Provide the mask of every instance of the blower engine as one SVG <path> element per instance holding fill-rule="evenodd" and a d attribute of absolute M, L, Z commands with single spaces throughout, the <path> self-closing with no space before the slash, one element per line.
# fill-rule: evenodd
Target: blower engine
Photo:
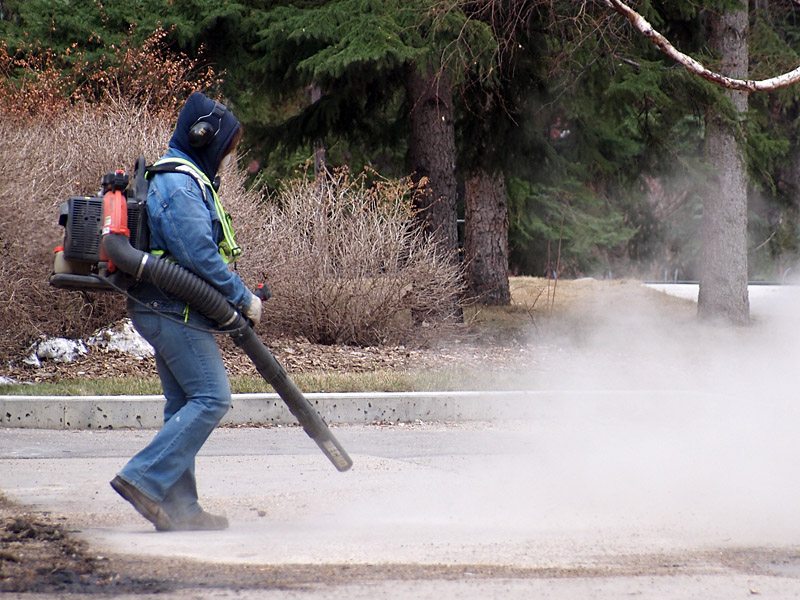
<path fill-rule="evenodd" d="M 103 176 L 100 195 L 93 197 L 72 197 L 60 207 L 59 223 L 65 228 L 64 246 L 57 248 L 53 274 L 49 283 L 58 288 L 87 291 L 126 291 L 136 281 L 148 281 L 183 301 L 218 324 L 220 331 L 228 334 L 253 362 L 259 373 L 272 386 L 307 433 L 339 471 L 347 471 L 352 465 L 352 460 L 330 431 L 326 423 L 292 381 L 270 351 L 259 339 L 248 321 L 212 286 L 190 271 L 170 261 L 158 259 L 150 254 L 146 207 L 147 185 L 144 157 L 136 161 L 132 185 L 124 171 L 116 171 Z M 269 296 L 265 287 L 256 292 L 263 300 Z"/>
<path fill-rule="evenodd" d="M 103 235 L 108 233 L 121 234 L 128 238 L 133 249 L 149 252 L 149 239 L 146 210 L 147 182 L 145 178 L 145 161 L 142 156 L 135 163 L 133 182 L 129 181 L 128 175 L 120 170 L 106 174 L 101 181 L 101 192 L 96 196 L 72 196 L 60 206 L 59 224 L 65 228 L 64 244 L 55 248 L 54 271 L 49 284 L 59 288 L 88 291 L 124 291 L 135 282 L 135 278 L 117 268 L 105 252 L 101 240 Z"/>

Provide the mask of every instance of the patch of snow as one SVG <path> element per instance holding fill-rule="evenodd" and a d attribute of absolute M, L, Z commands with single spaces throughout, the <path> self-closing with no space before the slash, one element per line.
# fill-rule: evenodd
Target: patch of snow
<path fill-rule="evenodd" d="M 18 383 L 17 381 L 12 378 L 3 376 L 0 376 L 0 385 L 13 385 Z"/>
<path fill-rule="evenodd" d="M 74 340 L 63 338 L 48 338 L 35 343 L 30 354 L 23 362 L 34 367 L 41 367 L 41 360 L 52 360 L 55 362 L 72 362 L 80 356 L 87 354 L 88 350 L 81 340 Z"/>
<path fill-rule="evenodd" d="M 154 355 L 154 350 L 150 344 L 137 332 L 127 317 L 114 326 L 100 330 L 93 335 L 88 341 L 88 344 L 102 349 L 105 351 L 114 351 L 134 356 L 139 359 L 150 357 Z"/>

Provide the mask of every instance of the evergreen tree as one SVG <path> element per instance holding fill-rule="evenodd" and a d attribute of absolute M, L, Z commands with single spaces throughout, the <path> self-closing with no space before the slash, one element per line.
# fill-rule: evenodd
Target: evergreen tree
<path fill-rule="evenodd" d="M 708 317 L 722 317 L 734 323 L 745 323 L 749 317 L 747 286 L 748 278 L 747 226 L 748 216 L 748 174 L 745 167 L 745 152 L 749 150 L 750 172 L 764 173 L 765 161 L 773 160 L 785 144 L 766 142 L 763 136 L 751 135 L 759 129 L 758 118 L 746 123 L 749 93 L 754 91 L 775 90 L 798 80 L 796 69 L 784 74 L 772 72 L 765 81 L 749 81 L 750 29 L 748 3 L 737 0 L 708 2 L 706 7 L 695 7 L 686 12 L 705 19 L 708 24 L 710 45 L 715 54 L 710 70 L 676 50 L 669 40 L 658 34 L 622 0 L 609 0 L 608 4 L 625 16 L 645 35 L 654 41 L 668 55 L 691 72 L 725 88 L 718 101 L 706 108 L 705 131 L 706 151 L 712 171 L 703 205 L 703 253 L 698 314 Z M 777 37 L 757 14 L 754 29 L 759 35 L 753 46 Z M 747 143 L 749 132 L 754 143 Z M 769 5 L 760 5 L 762 10 Z"/>
<path fill-rule="evenodd" d="M 624 253 L 626 244 L 634 239 L 639 224 L 633 221 L 636 211 L 631 209 L 629 191 L 645 163 L 650 162 L 648 137 L 659 120 L 655 109 L 647 116 L 648 95 L 665 96 L 657 66 L 623 64 L 601 38 L 581 34 L 576 14 L 537 10 L 545 3 L 529 2 L 531 10 L 525 12 L 525 3 L 517 2 L 510 21 L 517 29 L 511 37 L 505 23 L 497 27 L 507 35 L 506 46 L 512 48 L 500 58 L 497 81 L 478 80 L 462 96 L 467 104 L 462 125 L 462 166 L 480 171 L 500 169 L 509 180 L 511 262 L 516 269 L 537 275 L 558 268 L 564 272 L 609 271 L 612 261 Z M 505 3 L 497 3 L 491 15 L 501 14 Z M 574 4 L 558 8 L 573 12 Z"/>
<path fill-rule="evenodd" d="M 87 70 L 115 60 L 114 49 L 127 40 L 140 44 L 160 24 L 169 29 L 169 47 L 191 53 L 204 46 L 210 59 L 225 71 L 224 94 L 245 123 L 253 154 L 270 152 L 270 168 L 277 176 L 305 159 L 316 141 L 323 140 L 331 164 L 372 165 L 389 174 L 428 173 L 435 207 L 444 207 L 446 226 L 431 227 L 454 239 L 456 164 L 470 211 L 496 205 L 491 214 L 502 214 L 503 185 L 507 194 L 510 262 L 517 271 L 541 273 L 560 242 L 562 265 L 577 273 L 612 269 L 629 258 L 671 267 L 680 262 L 688 276 L 696 259 L 695 230 L 667 231 L 664 215 L 674 208 L 692 228 L 703 196 L 696 184 L 669 184 L 676 172 L 696 181 L 708 175 L 702 156 L 707 120 L 717 113 L 724 124 L 736 116 L 720 91 L 681 70 L 633 30 L 620 27 L 603 5 L 547 0 L 470 0 L 445 4 L 436 1 L 318 0 L 295 1 L 241 0 L 195 0 L 172 3 L 143 0 L 69 1 L 3 0 L 0 27 L 10 49 L 54 48 L 69 69 L 83 59 Z M 741 131 L 753 200 L 756 192 L 764 201 L 750 206 L 751 273 L 769 273 L 767 260 L 782 260 L 781 273 L 790 267 L 798 249 L 796 190 L 800 187 L 800 147 L 797 143 L 798 89 L 753 95 Z M 798 26 L 794 8 L 781 3 L 761 3 L 751 12 L 750 47 L 752 75 L 770 75 L 796 65 Z M 708 61 L 706 23 L 716 9 L 731 10 L 737 2 L 679 0 L 641 4 L 645 16 L 686 52 Z M 532 8 L 517 24 L 521 52 L 501 59 L 497 48 L 515 48 L 491 18 L 521 7 Z M 436 130 L 445 150 L 430 152 L 436 145 L 425 141 Z M 575 6 L 591 8 L 583 16 L 594 21 L 576 21 Z M 657 196 L 665 190 L 681 201 L 659 203 Z M 502 233 L 485 236 L 497 248 L 502 246 Z M 476 189 L 493 202 L 473 204 Z M 502 224 L 504 219 L 477 217 L 470 221 Z M 672 242 L 676 263 L 663 248 Z M 468 227 L 470 243 L 482 237 Z M 416 118 L 422 108 L 433 118 Z M 313 101 L 309 89 L 320 91 Z"/>
<path fill-rule="evenodd" d="M 764 201 L 751 202 L 749 230 L 751 235 L 749 262 L 751 274 L 756 279 L 775 279 L 782 281 L 792 271 L 800 256 L 798 223 L 800 223 L 800 143 L 796 134 L 800 107 L 800 87 L 792 86 L 768 93 L 752 94 L 750 98 L 750 109 L 747 122 L 747 158 L 753 196 Z M 777 3 L 767 3 L 751 10 L 750 47 L 750 73 L 753 78 L 760 79 L 792 69 L 800 62 L 800 16 L 792 5 Z"/>
<path fill-rule="evenodd" d="M 274 91 L 279 95 L 297 98 L 307 86 L 317 86 L 322 92 L 320 100 L 311 105 L 299 103 L 297 113 L 281 125 L 268 130 L 290 148 L 334 135 L 347 135 L 350 140 L 373 138 L 375 123 L 384 131 L 396 131 L 395 127 L 383 127 L 387 120 L 407 124 L 407 163 L 407 169 L 420 185 L 417 201 L 428 233 L 438 236 L 448 250 L 454 251 L 457 245 L 455 163 L 452 90 L 462 74 L 464 62 L 476 56 L 464 54 L 479 49 L 491 50 L 493 39 L 485 25 L 467 20 L 461 11 L 441 10 L 437 3 L 426 0 L 403 1 L 339 0 L 276 7 L 265 12 L 258 47 L 265 57 L 252 66 L 267 81 L 280 82 L 283 87 Z"/>

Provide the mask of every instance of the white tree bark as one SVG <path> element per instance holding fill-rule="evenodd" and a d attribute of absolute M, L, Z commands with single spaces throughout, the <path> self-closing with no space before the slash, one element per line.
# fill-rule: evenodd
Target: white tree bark
<path fill-rule="evenodd" d="M 780 75 L 763 80 L 738 79 L 722 75 L 707 68 L 696 60 L 678 50 L 641 15 L 621 0 L 604 0 L 605 4 L 622 15 L 640 32 L 646 37 L 666 55 L 693 73 L 707 80 L 729 89 L 752 92 L 757 91 L 770 91 L 791 85 L 800 81 L 800 67 Z"/>

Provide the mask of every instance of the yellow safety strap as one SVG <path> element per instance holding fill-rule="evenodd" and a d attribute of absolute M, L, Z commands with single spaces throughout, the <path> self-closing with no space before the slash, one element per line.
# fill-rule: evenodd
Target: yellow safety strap
<path fill-rule="evenodd" d="M 188 160 L 177 158 L 163 158 L 152 165 L 157 166 L 165 164 L 178 163 L 177 171 L 186 173 L 194 177 L 200 186 L 204 197 L 206 188 L 211 191 L 216 211 L 219 217 L 223 233 L 223 238 L 218 244 L 220 254 L 226 264 L 233 262 L 241 255 L 242 250 L 236 242 L 231 217 L 225 210 L 220 198 L 207 176 Z"/>

